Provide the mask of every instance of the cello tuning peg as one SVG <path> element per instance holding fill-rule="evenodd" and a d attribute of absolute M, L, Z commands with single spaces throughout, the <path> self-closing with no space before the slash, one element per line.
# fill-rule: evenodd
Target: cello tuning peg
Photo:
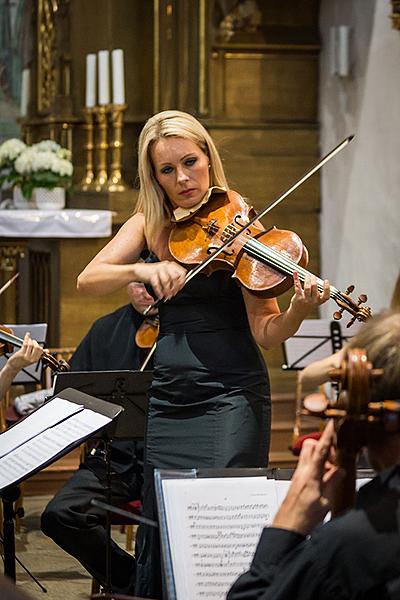
<path fill-rule="evenodd" d="M 355 287 L 352 283 L 351 285 L 348 286 L 346 290 L 346 294 L 350 294 L 354 291 Z"/>
<path fill-rule="evenodd" d="M 349 321 L 346 326 L 348 328 L 352 326 L 356 320 L 357 317 L 355 316 L 353 316 Z"/>
<path fill-rule="evenodd" d="M 367 295 L 363 294 L 360 294 L 358 298 L 358 304 L 361 304 L 366 302 L 368 298 L 367 299 Z"/>
<path fill-rule="evenodd" d="M 343 310 L 338 310 L 340 311 L 335 311 L 333 314 L 333 319 L 336 320 L 340 320 L 342 317 Z"/>

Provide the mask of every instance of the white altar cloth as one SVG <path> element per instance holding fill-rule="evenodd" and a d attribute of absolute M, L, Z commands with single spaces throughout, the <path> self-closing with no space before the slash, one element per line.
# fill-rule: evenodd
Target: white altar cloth
<path fill-rule="evenodd" d="M 0 237 L 37 238 L 98 238 L 111 236 L 112 228 L 112 211 L 106 210 L 73 209 L 55 210 L 24 210 L 2 209 L 0 213 Z"/>

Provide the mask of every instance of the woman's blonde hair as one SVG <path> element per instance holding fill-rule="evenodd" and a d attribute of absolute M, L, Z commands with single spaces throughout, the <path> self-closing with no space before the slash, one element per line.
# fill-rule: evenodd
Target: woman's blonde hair
<path fill-rule="evenodd" d="M 168 110 L 153 115 L 145 124 L 139 138 L 138 159 L 138 171 L 140 186 L 138 201 L 135 212 L 142 212 L 145 217 L 145 232 L 148 244 L 153 240 L 155 235 L 163 226 L 169 222 L 171 215 L 171 207 L 167 197 L 155 177 L 151 156 L 151 147 L 159 138 L 174 136 L 188 139 L 196 143 L 199 147 L 209 158 L 210 170 L 210 187 L 215 185 L 227 188 L 227 183 L 220 156 L 211 137 L 204 127 L 198 120 L 188 113 L 174 110 Z"/>

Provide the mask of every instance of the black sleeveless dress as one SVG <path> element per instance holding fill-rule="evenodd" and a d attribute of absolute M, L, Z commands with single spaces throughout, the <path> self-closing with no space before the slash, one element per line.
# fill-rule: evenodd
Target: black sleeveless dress
<path fill-rule="evenodd" d="M 210 276 L 198 275 L 171 300 L 160 307 L 160 332 L 154 359 L 154 377 L 150 392 L 145 457 L 144 515 L 157 520 L 153 483 L 153 468 L 195 468 L 266 467 L 268 462 L 271 412 L 268 375 L 263 359 L 251 333 L 241 290 L 228 271 L 217 271 Z M 137 538 L 137 581 L 136 594 L 143 597 L 161 598 L 161 594 L 158 534 L 155 529 L 139 526 Z"/>

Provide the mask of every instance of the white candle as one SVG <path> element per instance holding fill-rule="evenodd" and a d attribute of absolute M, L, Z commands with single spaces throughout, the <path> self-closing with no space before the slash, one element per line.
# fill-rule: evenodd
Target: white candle
<path fill-rule="evenodd" d="M 122 49 L 116 49 L 112 51 L 112 73 L 113 95 L 113 104 L 125 104 L 125 94 L 124 71 L 124 57 Z"/>
<path fill-rule="evenodd" d="M 23 69 L 22 73 L 21 88 L 20 112 L 21 117 L 26 117 L 28 113 L 28 108 L 30 92 L 30 69 Z"/>
<path fill-rule="evenodd" d="M 349 76 L 350 72 L 350 36 L 351 28 L 346 25 L 342 25 L 338 27 L 338 73 L 340 77 L 345 77 Z"/>
<path fill-rule="evenodd" d="M 86 57 L 86 99 L 85 103 L 86 107 L 90 108 L 95 106 L 96 102 L 96 54 L 87 54 Z"/>
<path fill-rule="evenodd" d="M 98 51 L 98 84 L 99 94 L 98 101 L 99 105 L 105 105 L 109 104 L 110 100 L 110 92 L 109 69 L 109 51 L 105 50 Z"/>

